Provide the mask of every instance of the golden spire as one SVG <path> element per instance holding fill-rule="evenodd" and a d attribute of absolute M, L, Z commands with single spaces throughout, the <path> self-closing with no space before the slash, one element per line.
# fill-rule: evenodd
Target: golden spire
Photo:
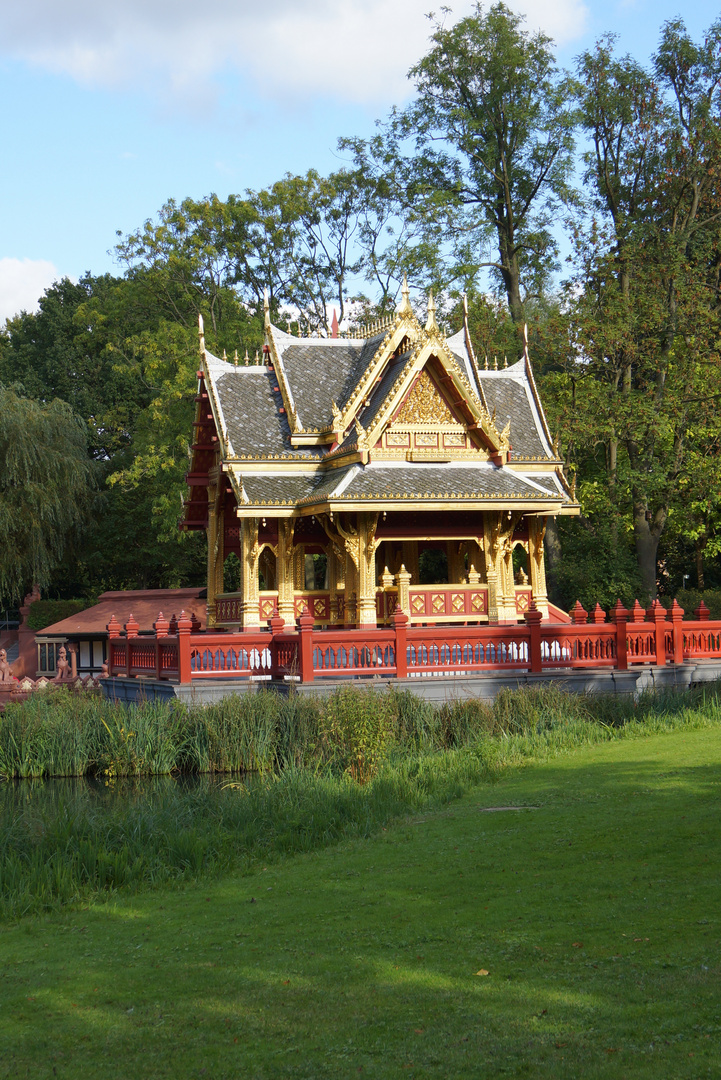
<path fill-rule="evenodd" d="M 199 347 L 200 354 L 204 356 L 205 351 L 204 324 L 202 314 L 199 313 L 198 318 Z"/>
<path fill-rule="evenodd" d="M 494 370 L 497 371 L 498 369 L 498 363 L 497 356 L 494 356 Z"/>
<path fill-rule="evenodd" d="M 237 347 L 234 352 L 234 364 L 237 368 L 239 360 Z"/>
<path fill-rule="evenodd" d="M 405 315 L 412 315 L 413 311 L 410 303 L 409 294 L 409 289 L 406 276 L 404 273 L 402 287 L 402 300 L 398 310 L 398 314 Z"/>
<path fill-rule="evenodd" d="M 427 333 L 439 332 L 439 328 L 436 319 L 436 304 L 434 298 L 432 288 L 429 293 L 427 312 L 428 312 L 427 322 L 425 328 Z"/>
<path fill-rule="evenodd" d="M 227 353 L 225 348 L 224 348 L 222 357 L 223 361 L 227 362 Z"/>
<path fill-rule="evenodd" d="M 264 288 L 264 299 L 263 303 L 264 309 L 264 326 L 266 330 L 270 328 L 270 316 L 269 297 L 267 288 Z"/>

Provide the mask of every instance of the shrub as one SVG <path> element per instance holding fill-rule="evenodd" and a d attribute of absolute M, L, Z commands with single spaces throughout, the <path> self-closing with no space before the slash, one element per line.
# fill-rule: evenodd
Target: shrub
<path fill-rule="evenodd" d="M 380 694 L 371 690 L 349 687 L 338 690 L 325 702 L 320 717 L 320 734 L 327 761 L 337 766 L 360 783 L 364 783 L 374 776 L 392 745 L 397 717 L 393 695 Z"/>

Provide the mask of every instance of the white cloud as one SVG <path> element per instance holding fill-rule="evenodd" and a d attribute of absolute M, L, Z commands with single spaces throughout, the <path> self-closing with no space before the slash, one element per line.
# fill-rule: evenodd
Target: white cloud
<path fill-rule="evenodd" d="M 0 50 L 51 72 L 67 74 L 82 84 L 115 88 L 139 88 L 208 108 L 217 89 L 216 77 L 230 68 L 251 82 L 264 98 L 293 94 L 384 105 L 407 96 L 409 89 L 405 76 L 410 65 L 424 53 L 431 27 L 425 16 L 430 0 L 235 0 L 145 0 L 28 0 L 0 6 Z M 576 38 L 584 31 L 588 12 L 583 0 L 511 0 L 512 6 L 526 15 L 529 28 L 542 28 L 561 45 Z M 473 10 L 472 0 L 456 0 L 451 18 L 459 18 Z"/>
<path fill-rule="evenodd" d="M 37 310 L 38 302 L 43 293 L 59 276 L 57 269 L 51 262 L 44 260 L 21 259 L 6 257 L 0 259 L 0 326 L 4 325 L 5 321 L 23 310 L 32 311 Z"/>

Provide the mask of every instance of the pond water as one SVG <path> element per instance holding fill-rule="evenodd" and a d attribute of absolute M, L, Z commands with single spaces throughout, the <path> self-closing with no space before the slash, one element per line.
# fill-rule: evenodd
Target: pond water
<path fill-rule="evenodd" d="M 122 777 L 107 781 L 102 778 L 89 778 L 85 777 L 0 781 L 0 821 L 11 819 L 30 810 L 42 814 L 61 808 L 116 809 L 165 797 L 185 794 L 219 796 L 227 789 L 227 785 L 246 781 L 236 774 L 186 774 L 176 776 Z"/>

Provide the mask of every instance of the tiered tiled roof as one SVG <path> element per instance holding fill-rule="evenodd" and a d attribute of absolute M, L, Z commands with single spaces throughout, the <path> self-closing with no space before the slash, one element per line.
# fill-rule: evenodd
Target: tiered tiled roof
<path fill-rule="evenodd" d="M 221 470 L 229 476 L 241 516 L 263 508 L 265 515 L 284 516 L 373 505 L 383 507 L 414 502 L 419 508 L 453 504 L 493 507 L 504 504 L 537 512 L 571 512 L 576 505 L 550 441 L 527 351 L 518 362 L 502 370 L 481 369 L 474 356 L 467 325 L 446 341 L 431 317 L 425 331 L 412 312 L 406 298 L 397 315 L 381 332 L 365 338 L 295 338 L 266 322 L 265 362 L 247 366 L 218 359 L 203 348 L 198 401 L 208 399 L 220 451 Z M 388 432 L 403 429 L 409 409 L 402 409 L 421 374 L 435 401 L 439 434 L 435 437 L 432 417 L 419 414 L 409 426 L 408 450 L 391 449 L 405 444 L 385 438 Z M 207 470 L 211 444 L 202 443 L 197 454 L 207 454 L 189 475 Z"/>

